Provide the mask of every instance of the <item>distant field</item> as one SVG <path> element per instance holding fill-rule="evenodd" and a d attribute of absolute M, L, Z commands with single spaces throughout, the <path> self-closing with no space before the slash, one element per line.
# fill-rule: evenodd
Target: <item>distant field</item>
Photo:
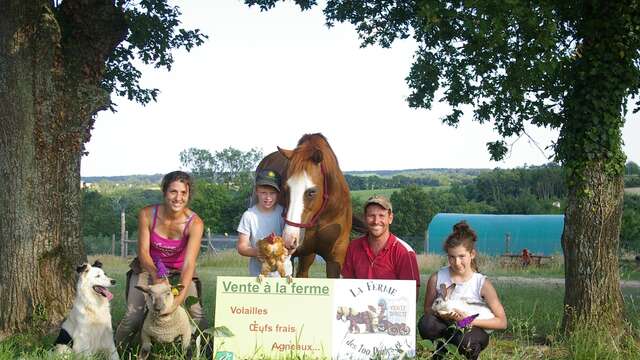
<path fill-rule="evenodd" d="M 425 169 L 414 169 L 392 170 L 380 170 L 358 171 L 346 171 L 343 173 L 356 176 L 377 176 L 385 178 L 390 178 L 395 176 L 421 177 L 439 175 L 451 175 L 467 177 L 474 177 L 484 172 L 491 171 L 491 169 L 477 168 L 429 168 Z"/>
<path fill-rule="evenodd" d="M 374 195 L 383 195 L 389 198 L 391 194 L 397 191 L 401 190 L 401 188 L 394 188 L 390 189 L 384 189 L 362 190 L 355 190 L 350 192 L 353 198 L 357 200 L 364 201 L 370 197 Z M 440 190 L 444 190 L 449 188 L 449 186 L 424 186 L 422 190 L 429 191 Z"/>
<path fill-rule="evenodd" d="M 640 194 L 640 187 L 634 187 L 632 188 L 626 188 L 624 189 L 626 193 L 636 194 Z"/>
<path fill-rule="evenodd" d="M 387 197 L 390 197 L 392 193 L 397 191 L 401 189 L 398 188 L 395 188 L 391 189 L 385 189 L 363 190 L 358 190 L 352 191 L 350 192 L 353 198 L 360 201 L 364 201 L 370 197 L 374 195 L 383 195 Z"/>

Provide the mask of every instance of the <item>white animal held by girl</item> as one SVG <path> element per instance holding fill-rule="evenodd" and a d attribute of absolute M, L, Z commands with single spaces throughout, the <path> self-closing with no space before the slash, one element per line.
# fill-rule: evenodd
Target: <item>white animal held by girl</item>
<path fill-rule="evenodd" d="M 475 302 L 471 300 L 463 299 L 452 299 L 451 296 L 457 284 L 453 283 L 448 287 L 444 284 L 440 284 L 440 291 L 437 298 L 433 301 L 432 309 L 442 317 L 454 316 L 457 311 L 460 311 L 469 315 L 478 315 L 477 319 L 491 319 L 496 316 L 491 311 L 486 303 L 482 302 Z"/>

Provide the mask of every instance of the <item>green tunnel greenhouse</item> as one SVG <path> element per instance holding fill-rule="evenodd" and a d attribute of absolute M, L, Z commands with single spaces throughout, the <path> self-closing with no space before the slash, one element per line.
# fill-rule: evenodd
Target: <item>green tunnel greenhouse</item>
<path fill-rule="evenodd" d="M 476 231 L 478 238 L 476 245 L 478 251 L 487 255 L 497 255 L 511 253 L 519 253 L 526 248 L 532 253 L 543 255 L 552 255 L 562 253 L 561 238 L 564 222 L 564 215 L 501 215 L 479 214 L 441 213 L 435 215 L 428 225 L 424 250 L 429 253 L 443 253 L 443 243 L 451 232 L 454 224 L 464 219 Z"/>

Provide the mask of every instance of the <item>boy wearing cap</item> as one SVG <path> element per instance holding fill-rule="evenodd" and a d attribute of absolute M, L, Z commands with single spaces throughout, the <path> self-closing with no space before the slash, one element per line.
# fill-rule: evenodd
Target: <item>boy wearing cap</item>
<path fill-rule="evenodd" d="M 278 173 L 272 170 L 265 169 L 257 172 L 255 182 L 255 194 L 257 198 L 257 203 L 244 212 L 237 229 L 238 233 L 237 250 L 240 255 L 250 257 L 249 266 L 249 276 L 259 276 L 261 269 L 261 264 L 256 257 L 258 256 L 258 251 L 256 247 L 257 242 L 271 234 L 282 235 L 282 230 L 284 226 L 284 219 L 282 218 L 283 208 L 278 202 L 281 183 L 280 177 Z M 292 271 L 292 266 L 288 256 L 285 262 L 285 271 L 287 275 L 291 275 Z M 273 277 L 279 277 L 279 273 L 276 270 L 269 275 Z"/>
<path fill-rule="evenodd" d="M 385 196 L 376 195 L 369 198 L 365 203 L 364 208 L 365 220 L 368 230 L 366 235 L 350 242 L 342 269 L 341 274 L 343 278 L 368 279 L 416 280 L 416 295 L 419 295 L 420 278 L 415 251 L 408 244 L 391 233 L 389 227 L 393 220 L 392 204 Z"/>

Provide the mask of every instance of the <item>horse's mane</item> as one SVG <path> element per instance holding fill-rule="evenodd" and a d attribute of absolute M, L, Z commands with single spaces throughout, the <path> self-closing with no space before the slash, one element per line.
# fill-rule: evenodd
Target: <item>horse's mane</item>
<path fill-rule="evenodd" d="M 323 141 L 329 147 L 328 142 L 325 136 L 320 133 L 316 133 L 312 134 L 306 134 L 302 136 L 299 140 L 296 146 L 300 146 L 304 143 L 308 141 Z"/>
<path fill-rule="evenodd" d="M 313 162 L 312 160 L 315 154 L 319 150 L 322 154 L 322 161 L 328 174 L 332 174 L 336 171 L 341 173 L 341 171 L 336 156 L 324 135 L 320 133 L 316 133 L 312 134 L 306 134 L 301 137 L 294 151 L 289 164 L 290 172 L 297 173 L 304 169 L 309 165 L 309 161 Z"/>

